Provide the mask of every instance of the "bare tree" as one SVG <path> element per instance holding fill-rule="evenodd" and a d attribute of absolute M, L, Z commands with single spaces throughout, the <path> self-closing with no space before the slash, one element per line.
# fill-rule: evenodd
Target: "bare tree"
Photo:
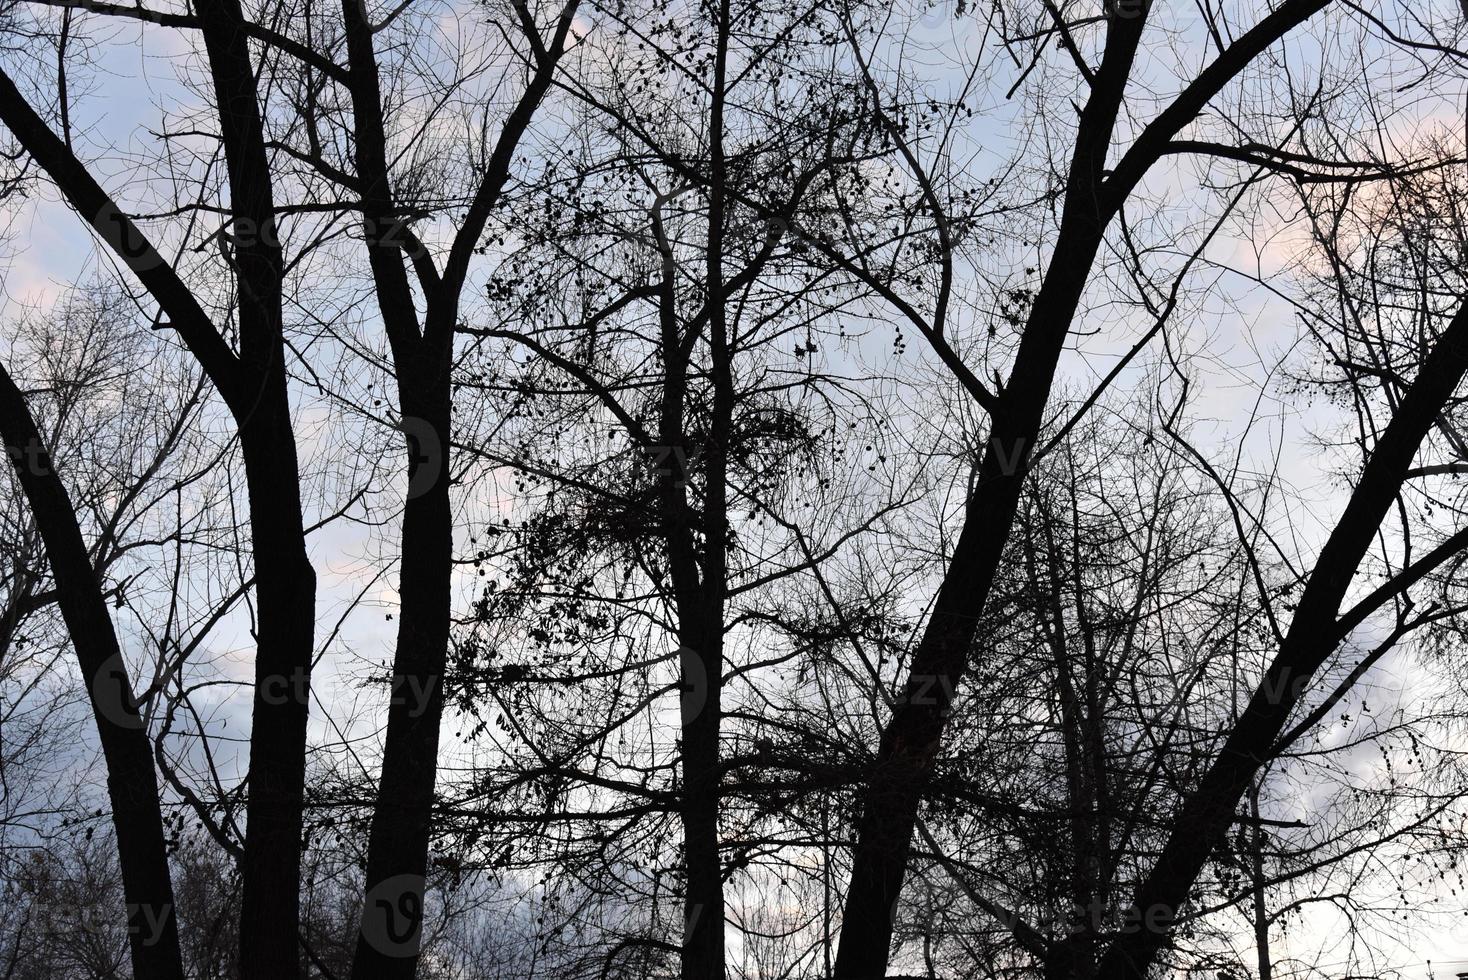
<path fill-rule="evenodd" d="M 126 908 L 125 929 L 136 975 L 182 977 L 174 902 L 165 850 L 165 828 L 149 736 L 133 682 L 107 607 L 109 595 L 120 610 L 126 602 L 127 577 L 114 577 L 137 545 L 135 523 L 156 502 L 151 482 L 179 450 L 182 434 L 194 420 L 200 390 L 185 391 L 177 415 L 162 414 L 159 440 L 152 448 L 139 438 L 147 427 L 135 418 L 131 446 L 123 451 L 139 457 L 107 459 L 98 402 L 113 392 L 121 404 L 138 407 L 116 378 L 135 369 L 128 356 L 136 350 L 106 319 L 119 313 L 116 296 L 101 295 L 95 305 L 72 300 L 51 319 L 40 320 L 38 387 L 26 392 L 0 367 L 0 431 L 46 558 L 15 570 L 19 586 L 10 600 L 9 641 L 25 644 L 29 632 L 37 641 L 45 637 L 37 622 L 48 604 L 58 605 L 78 661 L 105 760 L 122 895 Z M 71 445 L 61 464 L 51 448 L 58 438 L 79 442 L 79 431 L 91 445 Z M 48 432 L 43 435 L 30 404 L 44 405 Z M 71 485 L 80 496 L 74 497 L 57 466 L 67 464 Z M 81 523 L 81 514 L 90 515 L 88 544 Z"/>

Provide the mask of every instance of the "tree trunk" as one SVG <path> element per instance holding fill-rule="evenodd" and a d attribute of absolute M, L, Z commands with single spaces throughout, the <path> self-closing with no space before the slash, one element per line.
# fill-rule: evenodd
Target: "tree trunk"
<path fill-rule="evenodd" d="M 1004 411 L 994 419 L 977 486 L 926 629 L 912 659 L 910 673 L 884 732 L 865 792 L 835 968 L 840 980 L 862 980 L 885 976 L 896 904 L 900 893 L 920 797 L 940 747 L 952 697 L 964 677 L 980 610 L 990 590 L 1016 511 L 1025 460 L 1036 441 L 1055 366 L 1100 239 L 1101 226 L 1094 214 L 1067 220 L 1062 226 L 1061 245 L 1037 301 L 1004 400 Z M 1086 196 L 1073 190 L 1070 198 Z"/>
<path fill-rule="evenodd" d="M 82 216 L 143 283 L 227 403 L 239 430 L 248 490 L 258 618 L 240 940 L 242 980 L 286 980 L 298 976 L 299 879 L 309 680 L 314 634 L 315 577 L 306 552 L 300 502 L 299 472 L 286 385 L 281 290 L 283 266 L 254 71 L 238 0 L 201 0 L 199 24 L 208 54 L 229 178 L 231 212 L 237 226 L 236 255 L 240 354 L 233 352 L 177 273 L 28 104 L 8 76 L 0 71 L 0 117 Z"/>
<path fill-rule="evenodd" d="M 1035 447 L 1058 360 L 1105 229 L 1117 206 L 1104 187 L 1103 175 L 1112 132 L 1146 18 L 1113 20 L 1108 32 L 1105 55 L 1080 122 L 1056 248 L 1022 336 L 1010 378 L 994 414 L 974 493 L 967 505 L 964 522 L 926 628 L 911 661 L 910 672 L 883 734 L 865 792 L 835 969 L 839 980 L 863 980 L 885 976 L 895 915 L 920 799 L 941 744 L 951 701 L 964 675 L 980 612 L 987 598 L 1016 512 L 1027 457 Z"/>
<path fill-rule="evenodd" d="M 1186 900 L 1217 841 L 1233 822 L 1236 809 L 1262 765 L 1269 760 L 1275 742 L 1308 681 L 1330 655 L 1342 637 L 1337 618 L 1341 602 L 1386 513 L 1393 504 L 1421 442 L 1468 369 L 1468 305 L 1464 304 L 1437 342 L 1372 451 L 1344 511 L 1320 553 L 1278 653 L 1195 792 L 1188 795 L 1171 819 L 1167 840 L 1149 876 L 1139 888 L 1134 906 L 1142 911 L 1144 920 L 1164 923 L 1160 929 L 1143 929 L 1120 936 L 1103 957 L 1099 976 L 1104 980 L 1138 980 L 1146 976 L 1171 931 L 1167 924 Z"/>
<path fill-rule="evenodd" d="M 722 671 L 722 602 L 717 617 L 687 640 L 681 654 L 683 683 L 682 708 L 682 756 L 683 796 L 681 816 L 684 836 L 687 883 L 682 954 L 682 976 L 684 980 L 725 977 L 724 911 L 722 865 L 719 850 L 718 818 L 720 807 L 720 679 Z"/>
<path fill-rule="evenodd" d="M 5 369 L 0 366 L 0 432 L 43 539 L 57 590 L 57 597 L 90 697 L 108 774 L 107 783 L 118 847 L 133 973 L 138 980 L 182 980 L 183 972 L 158 788 L 148 736 L 135 705 L 127 669 L 69 497 L 22 396 Z"/>
<path fill-rule="evenodd" d="M 941 743 L 950 701 L 962 680 L 978 614 L 986 600 L 1013 521 L 1026 458 L 1034 449 L 1057 364 L 1107 224 L 1170 141 L 1221 89 L 1267 47 L 1322 8 L 1330 0 L 1286 0 L 1226 48 L 1141 133 L 1107 176 L 1107 160 L 1114 128 L 1151 5 L 1144 0 L 1137 9 L 1109 18 L 1103 56 L 1079 121 L 1059 232 L 1041 289 L 1025 325 L 1011 375 L 991 416 L 990 436 L 961 531 L 907 679 L 885 729 L 864 794 L 836 965 L 839 980 L 884 977 L 895 913 L 919 801 Z"/>
<path fill-rule="evenodd" d="M 241 970 L 243 980 L 278 980 L 299 975 L 297 943 L 307 727 L 314 628 L 315 575 L 306 555 L 300 512 L 295 448 L 281 381 L 272 411 L 264 405 L 241 428 L 251 513 L 251 526 L 259 617 L 249 765 L 246 840 L 242 865 Z"/>
<path fill-rule="evenodd" d="M 259 620 L 252 719 L 246 841 L 242 873 L 241 972 L 243 980 L 287 980 L 299 976 L 299 897 L 310 669 L 313 655 L 315 576 L 307 555 L 301 511 L 299 470 L 286 381 L 282 302 L 284 262 L 275 220 L 274 196 L 257 85 L 239 0 L 200 0 L 199 19 L 212 78 L 229 181 L 231 215 L 238 229 L 234 253 L 239 297 L 240 355 L 247 390 L 229 406 L 239 428 L 248 491 Z"/>
<path fill-rule="evenodd" d="M 447 361 L 439 358 L 424 371 L 405 372 L 399 385 L 409 445 L 409 488 L 403 516 L 399 624 L 381 777 L 375 804 L 367 859 L 366 894 L 352 972 L 355 980 L 411 980 L 416 971 L 421 933 L 423 899 L 443 697 L 443 686 L 451 608 L 452 534 L 448 462 L 450 419 Z"/>
<path fill-rule="evenodd" d="M 1249 796 L 1250 812 L 1255 824 L 1250 840 L 1251 851 L 1249 855 L 1252 892 L 1252 916 L 1257 956 L 1258 980 L 1272 980 L 1272 961 L 1269 937 L 1269 920 L 1266 895 L 1263 856 L 1264 834 L 1258 802 L 1258 783 L 1250 787 Z"/>
<path fill-rule="evenodd" d="M 682 729 L 683 821 L 687 875 L 682 960 L 682 980 L 722 980 L 725 976 L 725 918 L 722 864 L 719 851 L 719 820 L 722 776 L 720 741 L 728 545 L 727 459 L 735 399 L 728 323 L 724 307 L 725 177 L 724 118 L 730 22 L 730 0 L 718 2 L 709 124 L 710 185 L 704 279 L 708 318 L 710 370 L 713 400 L 706 456 L 706 483 L 703 501 L 704 552 L 700 587 L 694 603 L 686 602 L 687 590 L 679 588 L 680 621 L 685 625 L 680 667 L 683 673 Z M 683 553 L 684 564 L 697 548 L 687 522 L 677 522 L 671 530 L 682 538 L 669 550 Z M 681 364 L 674 388 L 681 404 L 684 385 Z M 681 576 L 683 582 L 700 577 L 693 573 Z"/>

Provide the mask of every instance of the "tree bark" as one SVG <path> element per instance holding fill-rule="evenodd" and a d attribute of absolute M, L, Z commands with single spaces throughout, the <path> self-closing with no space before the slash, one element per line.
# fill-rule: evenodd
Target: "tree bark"
<path fill-rule="evenodd" d="M 895 915 L 919 803 L 942 740 L 952 697 L 964 677 L 981 607 L 988 596 L 1015 515 L 1027 457 L 1034 448 L 1058 360 L 1107 223 L 1115 208 L 1104 188 L 1103 173 L 1110 139 L 1142 30 L 1140 18 L 1114 21 L 1108 32 L 1106 53 L 1080 124 L 1056 248 L 1024 332 L 1009 383 L 992 418 L 989 442 L 980 464 L 979 478 L 926 628 L 913 656 L 908 678 L 884 730 L 864 795 L 835 968 L 839 980 L 866 980 L 885 976 Z"/>
<path fill-rule="evenodd" d="M 1056 246 L 1022 336 L 1009 381 L 992 412 L 990 436 L 961 530 L 902 692 L 884 730 L 864 794 L 836 964 L 838 980 L 865 980 L 885 976 L 892 926 L 920 798 L 940 747 L 950 703 L 963 678 L 979 612 L 986 600 L 1013 521 L 1027 456 L 1034 449 L 1057 364 L 1107 224 L 1175 135 L 1250 62 L 1283 35 L 1327 5 L 1330 0 L 1286 0 L 1225 49 L 1141 133 L 1107 176 L 1105 162 L 1151 3 L 1109 16 L 1104 52 L 1078 126 Z"/>
<path fill-rule="evenodd" d="M 724 305 L 725 179 L 724 119 L 730 24 L 730 0 L 718 3 L 709 126 L 710 186 L 704 274 L 709 331 L 710 376 L 713 388 L 712 415 L 706 457 L 706 482 L 703 502 L 704 550 L 701 587 L 695 608 L 680 609 L 680 619 L 692 615 L 695 624 L 692 649 L 683 653 L 685 696 L 695 694 L 696 704 L 683 704 L 682 723 L 684 795 L 682 816 L 687 874 L 682 961 L 682 980 L 721 980 L 725 975 L 725 913 L 718 827 L 722 777 L 720 741 L 728 545 L 727 464 L 734 400 L 729 329 Z M 702 682 L 706 693 L 686 690 L 690 685 Z M 698 665 L 693 678 L 686 671 L 695 661 Z"/>
<path fill-rule="evenodd" d="M 299 975 L 299 896 L 310 670 L 313 655 L 315 576 L 307 555 L 301 509 L 298 463 L 286 383 L 282 303 L 283 257 L 275 222 L 274 196 L 256 80 L 239 0 L 201 0 L 198 12 L 213 83 L 229 180 L 231 212 L 236 232 L 234 255 L 239 298 L 240 358 L 248 381 L 249 404 L 230 405 L 239 428 L 248 490 L 259 621 L 252 719 L 246 842 L 242 871 L 241 972 L 243 980 L 288 980 Z"/>
<path fill-rule="evenodd" d="M 513 156 L 551 82 L 576 10 L 575 0 L 563 7 L 547 46 L 534 39 L 538 59 L 535 73 L 504 125 L 481 182 L 453 242 L 441 275 L 426 252 L 412 258 L 427 305 L 421 330 L 404 262 L 406 226 L 391 186 L 379 75 L 372 28 L 357 0 L 344 0 L 342 7 L 347 39 L 357 175 L 368 251 L 380 311 L 391 348 L 404 431 L 408 439 L 408 490 L 401 532 L 399 624 L 383 758 L 369 838 L 364 899 L 352 970 L 353 980 L 411 980 L 417 970 L 452 606 L 453 520 L 450 492 L 453 348 L 459 305 L 469 260 L 509 178 Z"/>
<path fill-rule="evenodd" d="M 1163 922 L 1164 928 L 1139 930 L 1120 936 L 1102 958 L 1099 976 L 1104 980 L 1139 980 L 1147 974 L 1171 931 L 1167 925 L 1186 899 L 1215 845 L 1233 821 L 1236 809 L 1261 766 L 1271 757 L 1272 748 L 1309 680 L 1330 655 L 1341 638 L 1337 616 L 1341 602 L 1386 513 L 1394 503 L 1419 446 L 1468 369 L 1468 306 L 1465 302 L 1441 336 L 1372 451 L 1350 500 L 1320 553 L 1280 649 L 1203 779 L 1173 815 L 1161 854 L 1136 895 L 1134 906 L 1142 911 L 1145 921 Z"/>
<path fill-rule="evenodd" d="M 57 185 L 68 201 L 144 284 L 223 397 L 239 429 L 249 498 L 258 619 L 241 923 L 241 969 L 244 980 L 283 980 L 300 975 L 296 947 L 306 725 L 314 625 L 315 576 L 306 553 L 300 504 L 299 473 L 286 386 L 281 308 L 282 258 L 275 227 L 271 184 L 253 70 L 238 0 L 204 0 L 200 23 L 210 60 L 229 175 L 232 215 L 237 224 L 235 259 L 239 296 L 240 354 L 233 352 L 177 273 L 26 102 L 7 75 L 0 73 L 0 118 Z"/>
<path fill-rule="evenodd" d="M 18 387 L 0 366 L 0 433 L 46 548 L 60 606 L 90 698 L 108 774 L 107 783 L 118 847 L 133 973 L 138 980 L 183 980 L 183 971 L 158 787 L 147 733 L 134 701 L 127 669 L 68 494 Z"/>
<path fill-rule="evenodd" d="M 402 525 L 399 625 L 383 759 L 369 842 L 365 900 L 352 971 L 356 980 L 410 979 L 416 972 L 443 698 L 443 682 L 451 612 L 452 522 L 447 455 L 450 418 L 447 359 L 440 357 L 434 378 L 407 371 L 400 374 L 400 395 L 405 418 L 411 417 L 409 487 Z"/>
<path fill-rule="evenodd" d="M 1249 869 L 1251 877 L 1252 905 L 1252 921 L 1254 932 L 1258 973 L 1257 980 L 1272 980 L 1272 960 L 1269 933 L 1269 920 L 1263 852 L 1265 838 L 1263 826 L 1259 823 L 1258 784 L 1254 783 L 1249 790 L 1250 816 L 1256 821 L 1250 839 Z"/>

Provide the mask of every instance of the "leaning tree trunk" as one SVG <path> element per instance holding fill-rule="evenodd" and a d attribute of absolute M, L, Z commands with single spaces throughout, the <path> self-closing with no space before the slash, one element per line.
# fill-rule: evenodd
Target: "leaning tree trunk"
<path fill-rule="evenodd" d="M 201 0 L 199 23 L 209 60 L 229 178 L 231 214 L 240 227 L 235 254 L 240 350 L 236 355 L 178 273 L 25 100 L 9 77 L 0 71 L 0 118 L 81 216 L 144 285 L 226 402 L 238 427 L 247 484 L 257 600 L 257 639 L 240 933 L 243 980 L 287 980 L 298 975 L 299 879 L 309 684 L 314 632 L 315 576 L 306 551 L 300 501 L 299 471 L 286 384 L 281 287 L 284 273 L 256 82 L 239 0 Z"/>
<path fill-rule="evenodd" d="M 884 730 L 865 791 L 835 967 L 836 976 L 845 980 L 885 976 L 896 904 L 900 894 L 919 802 L 941 744 L 952 698 L 964 676 L 980 609 L 990 590 L 1013 522 L 1024 477 L 1024 462 L 1037 441 L 1056 366 L 1112 209 L 1104 192 L 1102 174 L 1112 131 L 1141 32 L 1141 17 L 1110 28 L 1105 57 L 1080 124 L 1056 249 L 1024 332 L 1011 377 L 993 417 L 989 442 L 981 463 L 978 482 L 925 631 L 913 655 L 905 687 Z"/>
<path fill-rule="evenodd" d="M 1013 521 L 1027 455 L 1033 451 L 1060 356 L 1107 225 L 1149 169 L 1168 150 L 1170 142 L 1236 76 L 1275 41 L 1329 4 L 1330 0 L 1286 0 L 1225 48 L 1141 133 L 1107 175 L 1107 156 L 1151 3 L 1143 0 L 1139 8 L 1109 19 L 1103 58 L 1091 81 L 1090 94 L 1079 121 L 1057 242 L 1041 288 L 1025 325 L 1011 375 L 991 415 L 990 438 L 960 535 L 899 700 L 882 734 L 878 754 L 865 788 L 836 964 L 836 977 L 846 980 L 885 976 L 894 917 L 919 802 L 941 744 L 951 701 L 962 680 L 979 610 L 986 600 Z"/>
<path fill-rule="evenodd" d="M 158 787 L 147 733 L 133 699 L 128 672 L 68 494 L 20 392 L 4 368 L 0 366 L 0 433 L 46 548 L 60 606 L 90 698 L 108 774 L 107 783 L 117 841 L 133 973 L 138 980 L 182 980 L 183 973 Z"/>
<path fill-rule="evenodd" d="M 1188 897 L 1211 852 L 1234 820 L 1237 808 L 1261 767 L 1272 757 L 1275 743 L 1310 680 L 1345 636 L 1337 615 L 1349 585 L 1378 532 L 1380 523 L 1394 504 L 1421 443 L 1438 418 L 1468 370 L 1468 304 L 1464 303 L 1431 351 L 1369 456 L 1353 494 L 1321 551 L 1278 652 L 1206 774 L 1173 815 L 1162 852 L 1135 896 L 1134 908 L 1167 925 Z M 1102 959 L 1099 975 L 1102 980 L 1139 980 L 1147 975 L 1170 932 L 1170 928 L 1136 930 L 1118 937 Z"/>

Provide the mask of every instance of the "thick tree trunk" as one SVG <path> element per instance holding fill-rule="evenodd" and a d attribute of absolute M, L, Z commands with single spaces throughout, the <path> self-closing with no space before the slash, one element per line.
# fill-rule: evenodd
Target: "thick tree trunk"
<path fill-rule="evenodd" d="M 1023 334 L 1012 372 L 991 422 L 990 439 L 981 461 L 978 481 L 925 630 L 912 659 L 907 680 L 887 724 L 865 789 L 835 968 L 839 980 L 863 980 L 885 976 L 894 922 L 920 799 L 941 744 L 952 699 L 963 679 L 980 612 L 991 588 L 1016 511 L 1027 458 L 1034 449 L 1056 367 L 1105 228 L 1116 207 L 1104 187 L 1103 174 L 1112 133 L 1145 18 L 1115 21 L 1108 30 L 1107 50 L 1080 123 L 1056 248 Z"/>
<path fill-rule="evenodd" d="M 26 102 L 7 75 L 0 73 L 0 117 L 83 217 L 144 284 L 227 403 L 239 429 L 249 497 L 258 623 L 241 923 L 241 970 L 244 980 L 287 980 L 298 975 L 299 878 L 309 681 L 314 632 L 315 577 L 307 556 L 300 504 L 299 471 L 286 387 L 281 292 L 283 261 L 276 230 L 272 188 L 254 72 L 238 0 L 200 0 L 199 21 L 209 59 L 228 169 L 238 291 L 239 355 L 233 352 L 177 273 Z"/>
<path fill-rule="evenodd" d="M 391 346 L 408 453 L 408 484 L 401 531 L 399 622 L 383 756 L 368 845 L 364 899 L 352 968 L 353 980 L 410 980 L 417 972 L 451 611 L 452 533 L 449 462 L 453 331 L 458 301 L 458 283 L 423 284 L 431 291 L 429 328 L 421 333 L 401 249 L 401 214 L 395 211 L 388 171 L 385 128 L 372 29 L 356 0 L 344 0 L 357 166 L 369 259 L 377 288 L 376 297 Z"/>
<path fill-rule="evenodd" d="M 682 811 L 687 876 L 681 968 L 683 980 L 722 980 L 725 976 L 725 915 L 719 829 L 722 775 L 720 736 L 726 601 L 728 586 L 728 498 L 727 465 L 735 397 L 729 327 L 724 307 L 725 175 L 724 118 L 728 53 L 731 24 L 729 0 L 718 1 L 709 126 L 710 184 L 704 278 L 713 400 L 707 446 L 703 503 L 704 554 L 698 572 L 688 569 L 674 577 L 679 603 L 683 697 L 681 710 L 683 796 Z M 690 565 L 696 547 L 690 526 L 681 520 L 670 525 L 670 564 Z M 680 434 L 686 377 L 681 359 L 664 395 L 677 397 Z M 684 496 L 682 488 L 669 488 L 668 498 L 677 508 Z M 698 588 L 691 598 L 689 585 L 697 580 Z M 664 269 L 669 284 L 672 271 Z"/>
<path fill-rule="evenodd" d="M 287 390 L 282 303 L 283 256 L 275 221 L 274 196 L 256 80 L 239 0 L 199 0 L 200 24 L 210 67 L 228 173 L 231 211 L 236 233 L 233 259 L 239 296 L 240 354 L 246 390 L 229 405 L 239 428 L 249 498 L 258 621 L 240 931 L 242 980 L 287 980 L 299 975 L 299 898 L 307 729 L 314 634 L 315 576 L 307 555 L 301 509 L 298 461 Z"/>
<path fill-rule="evenodd" d="M 57 590 L 57 597 L 90 697 L 108 774 L 107 783 L 119 855 L 133 973 L 137 980 L 182 980 L 183 974 L 158 788 L 148 736 L 132 698 L 132 689 L 114 630 L 69 497 L 22 396 L 7 372 L 0 366 L 0 432 L 43 539 Z"/>
<path fill-rule="evenodd" d="M 1062 225 L 1061 244 L 1037 301 L 1004 398 L 1004 411 L 994 419 L 977 486 L 926 629 L 912 659 L 909 675 L 884 732 L 865 792 L 835 969 L 841 980 L 884 976 L 895 915 L 919 801 L 940 747 L 952 697 L 963 680 L 977 624 L 977 613 L 989 593 L 1015 514 L 1026 459 L 1036 441 L 1055 366 L 1100 239 L 1101 223 L 1094 214 L 1072 217 Z"/>
<path fill-rule="evenodd" d="M 681 653 L 683 684 L 682 713 L 682 768 L 683 784 L 682 819 L 687 873 L 682 954 L 682 977 L 686 980 L 697 978 L 722 978 L 725 974 L 725 945 L 723 883 L 718 826 L 720 803 L 720 680 L 722 672 L 722 602 L 708 611 L 709 621 L 687 640 Z"/>
<path fill-rule="evenodd" d="M 452 534 L 448 462 L 450 418 L 447 363 L 429 365 L 436 378 L 409 371 L 399 382 L 409 448 L 409 485 L 402 526 L 399 626 L 383 760 L 368 849 L 366 895 L 353 965 L 355 980 L 410 980 L 415 975 L 421 935 L 422 908 L 439 737 L 451 606 Z"/>
<path fill-rule="evenodd" d="M 1120 936 L 1103 957 L 1099 976 L 1104 980 L 1139 980 L 1147 975 L 1170 933 L 1170 922 L 1189 894 L 1214 847 L 1233 822 L 1238 805 L 1261 766 L 1271 758 L 1273 746 L 1307 684 L 1343 638 L 1337 619 L 1341 602 L 1386 513 L 1394 503 L 1417 450 L 1468 369 L 1468 306 L 1466 302 L 1444 331 L 1369 456 L 1357 486 L 1319 556 L 1278 653 L 1195 792 L 1188 795 L 1171 819 L 1166 844 L 1134 900 L 1145 921 L 1160 921 L 1162 928 L 1140 930 Z"/>
<path fill-rule="evenodd" d="M 241 973 L 244 980 L 279 980 L 300 975 L 297 947 L 306 747 L 314 625 L 315 575 L 307 557 L 300 515 L 296 454 L 282 382 L 270 408 L 263 396 L 260 409 L 240 427 L 250 503 L 258 617 L 258 630 L 248 783 L 247 830 L 242 868 Z"/>
<path fill-rule="evenodd" d="M 992 416 L 991 437 L 981 464 L 979 482 L 965 512 L 965 521 L 900 698 L 885 729 L 863 799 L 835 973 L 842 980 L 883 977 L 888 959 L 892 925 L 920 796 L 939 750 L 951 698 L 962 680 L 978 614 L 986 600 L 1015 512 L 1026 456 L 1033 451 L 1056 367 L 1107 224 L 1175 135 L 1263 50 L 1328 4 L 1329 0 L 1286 0 L 1226 48 L 1141 133 L 1107 176 L 1107 160 L 1115 125 L 1151 5 L 1145 0 L 1138 7 L 1109 18 L 1104 53 L 1079 121 L 1059 232 L 1046 276 L 1027 321 L 1011 374 Z"/>

